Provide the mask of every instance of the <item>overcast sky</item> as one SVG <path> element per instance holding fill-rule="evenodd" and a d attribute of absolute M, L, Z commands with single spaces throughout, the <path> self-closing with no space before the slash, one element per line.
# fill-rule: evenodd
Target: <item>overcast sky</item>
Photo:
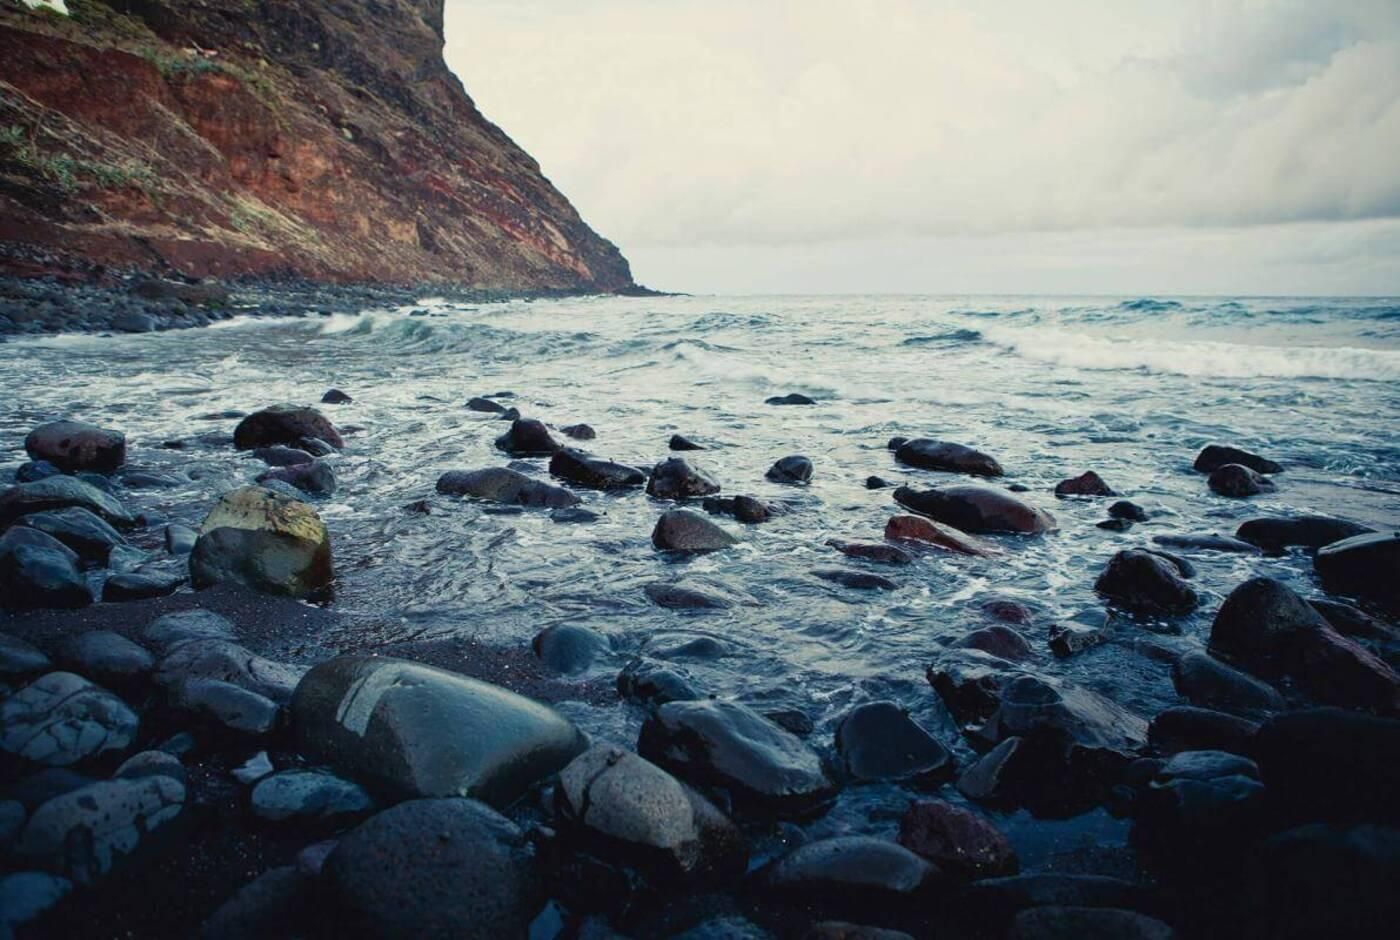
<path fill-rule="evenodd" d="M 1400 293 L 1400 0 L 1116 0 L 1112 3 L 1032 0 L 447 0 L 447 59 L 482 110 L 530 152 L 594 228 L 621 246 L 639 280 L 656 288 L 704 292 Z"/>

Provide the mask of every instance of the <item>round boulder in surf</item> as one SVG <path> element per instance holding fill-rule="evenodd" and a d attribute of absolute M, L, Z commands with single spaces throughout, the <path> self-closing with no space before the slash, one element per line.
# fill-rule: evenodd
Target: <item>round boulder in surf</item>
<path fill-rule="evenodd" d="M 559 771 L 586 748 L 586 740 L 573 724 L 550 708 L 496 686 L 441 669 L 394 658 L 355 655 L 336 658 L 313 668 L 298 685 L 291 704 L 292 722 L 300 753 L 364 784 L 391 800 L 455 796 L 471 797 L 498 807 L 510 804 L 535 782 Z"/>
<path fill-rule="evenodd" d="M 921 491 L 906 486 L 896 489 L 894 499 L 906 508 L 967 533 L 1012 533 L 1035 534 L 1051 531 L 1057 527 L 1053 515 L 1019 499 L 1008 491 L 979 485 L 956 485 Z"/>

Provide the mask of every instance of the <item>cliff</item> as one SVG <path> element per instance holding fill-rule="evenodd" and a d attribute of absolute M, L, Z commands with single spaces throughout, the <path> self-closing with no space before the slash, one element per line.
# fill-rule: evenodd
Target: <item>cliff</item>
<path fill-rule="evenodd" d="M 325 281 L 446 282 L 501 289 L 629 290 L 633 284 L 628 264 L 616 247 L 592 231 L 529 155 L 479 112 L 443 59 L 443 0 L 67 0 L 68 17 L 15 0 L 0 0 L 0 273 L 124 270 L 202 277 L 283 276 Z"/>

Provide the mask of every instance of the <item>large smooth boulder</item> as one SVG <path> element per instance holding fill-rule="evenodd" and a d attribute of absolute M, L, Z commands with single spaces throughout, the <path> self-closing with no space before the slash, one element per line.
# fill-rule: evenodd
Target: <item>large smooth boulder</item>
<path fill-rule="evenodd" d="M 565 508 L 577 505 L 580 501 L 578 496 L 564 488 L 538 481 L 518 471 L 502 467 L 492 467 L 478 470 L 446 472 L 440 477 L 436 485 L 437 492 L 445 495 L 468 496 L 506 504 L 530 507 Z"/>
<path fill-rule="evenodd" d="M 435 938 L 523 938 L 545 899 L 529 844 L 523 832 L 512 822 L 474 799 L 413 799 L 377 814 L 341 838 L 324 862 L 321 879 L 327 889 L 329 904 L 324 917 L 341 935 L 412 940 Z"/>
<path fill-rule="evenodd" d="M 653 468 L 647 483 L 646 493 L 657 499 L 678 500 L 708 496 L 720 492 L 721 486 L 711 475 L 682 458 L 674 457 L 656 464 Z"/>
<path fill-rule="evenodd" d="M 899 515 L 888 519 L 884 532 L 885 538 L 890 540 L 915 542 L 962 554 L 988 557 L 997 553 L 996 548 L 989 543 L 947 525 L 943 525 L 921 516 Z"/>
<path fill-rule="evenodd" d="M 79 556 L 54 538 L 36 529 L 14 527 L 0 536 L 0 607 L 15 611 L 38 609 L 78 609 L 90 605 L 93 599 L 79 566 Z"/>
<path fill-rule="evenodd" d="M 904 442 L 895 451 L 895 459 L 906 465 L 922 469 L 960 473 L 986 477 L 999 477 L 1004 473 L 1001 465 L 991 456 L 966 446 L 954 443 L 928 439 L 915 439 Z"/>
<path fill-rule="evenodd" d="M 985 816 L 937 798 L 911 803 L 901 820 L 898 840 L 900 844 L 948 872 L 968 879 L 1014 875 L 1019 871 L 1019 858 L 1004 833 Z"/>
<path fill-rule="evenodd" d="M 1222 496 L 1237 498 L 1247 497 L 1276 490 L 1275 484 L 1265 476 L 1245 466 L 1238 464 L 1226 464 L 1211 472 L 1208 478 L 1208 485 L 1211 490 Z"/>
<path fill-rule="evenodd" d="M 99 473 L 111 473 L 123 465 L 126 455 L 126 437 L 122 432 L 98 427 L 87 423 L 67 420 L 48 423 L 32 430 L 25 439 L 25 449 L 32 460 L 48 462 L 66 472 L 92 471 Z"/>
<path fill-rule="evenodd" d="M 239 450 L 249 450 L 278 445 L 301 446 L 303 441 L 319 439 L 337 450 L 345 446 L 341 435 L 330 421 L 314 408 L 289 404 L 277 404 L 248 415 L 237 426 L 234 432 L 234 445 Z"/>
<path fill-rule="evenodd" d="M 106 564 L 113 548 L 126 544 L 124 537 L 113 527 L 91 511 L 77 506 L 64 509 L 31 514 L 20 519 L 18 524 L 44 532 L 61 542 L 77 553 L 82 560 L 89 563 Z"/>
<path fill-rule="evenodd" d="M 549 708 L 494 685 L 440 669 L 390 657 L 342 656 L 314 667 L 299 683 L 291 703 L 292 726 L 302 754 L 365 784 L 392 799 L 438 796 L 468 796 L 505 807 L 538 781 L 562 768 L 586 747 L 583 735 L 567 720 Z"/>
<path fill-rule="evenodd" d="M 1368 527 L 1351 521 L 1316 515 L 1304 515 L 1290 518 L 1261 518 L 1248 520 L 1240 525 L 1236 532 L 1237 538 L 1255 545 L 1268 553 L 1280 553 L 1288 547 L 1295 546 L 1316 549 L 1334 542 L 1374 531 Z"/>
<path fill-rule="evenodd" d="M 67 767 L 111 752 L 118 753 L 127 749 L 136 738 L 139 722 L 137 715 L 115 695 L 72 673 L 55 671 L 41 677 L 0 702 L 0 749 L 29 761 L 51 767 Z"/>
<path fill-rule="evenodd" d="M 937 782 L 949 778 L 954 770 L 954 761 L 948 749 L 911 718 L 907 711 L 890 700 L 859 704 L 842 718 L 835 731 L 835 747 L 846 775 L 854 782 L 912 780 L 924 782 Z"/>
<path fill-rule="evenodd" d="M 1257 577 L 1241 584 L 1225 599 L 1212 624 L 1209 650 L 1253 674 L 1267 679 L 1288 676 L 1320 703 L 1372 709 L 1387 713 L 1400 710 L 1400 677 L 1385 663 L 1359 643 L 1339 634 L 1315 609 L 1280 581 Z"/>
<path fill-rule="evenodd" d="M 765 474 L 765 478 L 773 482 L 788 484 L 806 484 L 810 482 L 814 471 L 813 462 L 807 457 L 800 455 L 791 455 L 782 458 L 775 462 Z"/>
<path fill-rule="evenodd" d="M 495 446 L 500 450 L 514 457 L 551 456 L 563 447 L 552 437 L 544 423 L 536 419 L 516 418 L 509 429 L 495 440 Z"/>
<path fill-rule="evenodd" d="M 1393 532 L 1357 535 L 1319 548 L 1314 558 L 1314 566 L 1325 588 L 1330 592 L 1350 595 L 1379 604 L 1393 613 L 1400 614 L 1400 536 Z"/>
<path fill-rule="evenodd" d="M 553 475 L 587 488 L 603 490 L 620 489 L 644 485 L 647 477 L 639 469 L 592 456 L 574 448 L 566 448 L 554 453 L 549 464 L 549 472 Z"/>
<path fill-rule="evenodd" d="M 1094 584 L 1095 590 L 1114 605 L 1134 614 L 1144 616 L 1181 616 L 1194 610 L 1199 601 L 1197 594 L 1183 579 L 1187 573 L 1176 559 L 1160 553 L 1138 549 L 1129 549 L 1116 553 Z"/>
<path fill-rule="evenodd" d="M 727 701 L 673 701 L 659 707 L 642 726 L 637 753 L 692 784 L 725 788 L 737 803 L 781 815 L 800 816 L 821 808 L 835 795 L 836 789 L 824 772 L 819 756 L 795 735 L 747 707 Z"/>
<path fill-rule="evenodd" d="M 719 550 L 737 544 L 738 540 L 723 529 L 703 516 L 689 510 L 671 510 L 662 514 L 655 527 L 652 536 L 653 545 L 659 550 L 668 551 L 699 552 Z"/>
<path fill-rule="evenodd" d="M 1056 523 L 1052 515 L 1021 500 L 1008 491 L 978 485 L 956 485 L 921 491 L 903 485 L 894 491 L 895 500 L 910 510 L 969 533 L 1006 533 L 1037 534 L 1055 530 Z"/>
<path fill-rule="evenodd" d="M 309 505 L 260 487 L 244 487 L 225 494 L 205 519 L 189 562 L 192 582 L 197 589 L 227 582 L 239 583 L 261 592 L 299 598 L 318 596 L 328 591 L 334 576 L 329 535 L 323 522 Z"/>
<path fill-rule="evenodd" d="M 53 476 L 27 483 L 22 483 L 0 491 L 0 528 L 8 527 L 21 517 L 36 513 L 73 507 L 79 507 L 89 510 L 111 524 L 121 528 L 129 528 L 135 524 L 135 519 L 115 497 L 83 480 L 67 476 Z"/>

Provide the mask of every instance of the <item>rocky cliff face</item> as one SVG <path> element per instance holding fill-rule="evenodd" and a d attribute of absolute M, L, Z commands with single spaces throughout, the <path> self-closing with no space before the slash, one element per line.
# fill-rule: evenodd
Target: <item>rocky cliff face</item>
<path fill-rule="evenodd" d="M 531 158 L 479 112 L 442 59 L 444 0 L 66 0 L 70 16 L 28 7 L 22 0 L 0 0 L 0 271 L 126 269 L 197 276 L 284 275 L 330 281 L 443 281 L 494 288 L 628 290 L 633 284 L 628 265 L 616 247 L 592 231 Z"/>

